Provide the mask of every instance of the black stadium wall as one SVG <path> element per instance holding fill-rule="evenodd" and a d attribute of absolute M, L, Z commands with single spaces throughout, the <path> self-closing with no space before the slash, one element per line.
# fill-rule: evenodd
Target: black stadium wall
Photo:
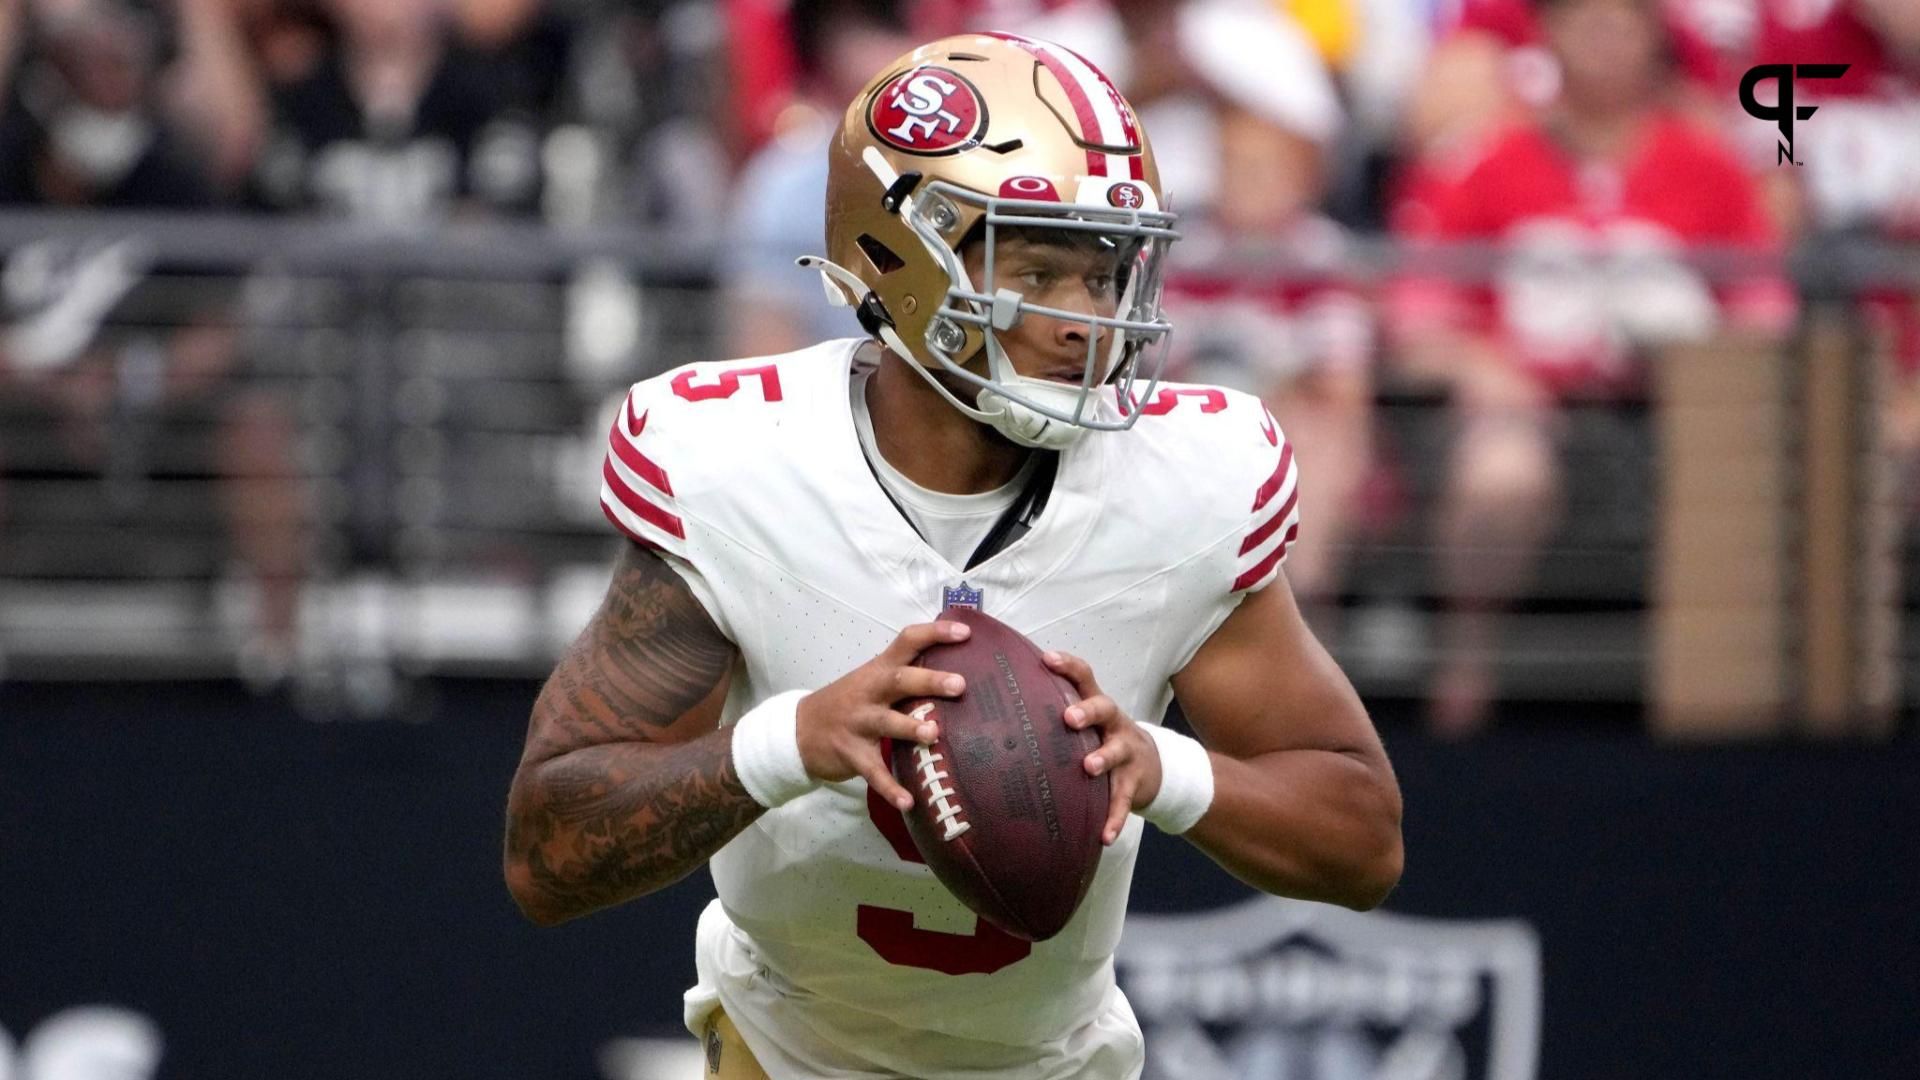
<path fill-rule="evenodd" d="M 108 1003 L 146 1016 L 159 1034 L 161 1078 L 602 1078 L 601 1048 L 619 1036 L 672 1034 L 691 969 L 691 928 L 712 887 L 701 874 L 653 898 L 552 930 L 522 922 L 499 880 L 501 811 L 533 685 L 474 682 L 439 685 L 432 723 L 313 724 L 221 686 L 0 686 L 0 1056 L 72 1007 Z M 1142 968 L 1134 996 L 1159 1045 L 1238 1076 L 1538 1076 L 1546 1079 L 1920 1077 L 1920 751 L 1914 746 L 1661 748 L 1625 732 L 1536 731 L 1440 746 L 1391 724 L 1386 731 L 1406 795 L 1407 874 L 1383 915 L 1358 918 L 1301 904 L 1272 919 L 1274 940 L 1259 962 L 1194 978 Z M 1140 915 L 1214 911 L 1250 895 L 1184 842 L 1151 835 L 1132 900 Z M 1429 939 L 1442 964 L 1417 971 L 1393 961 Z M 1140 919 L 1160 940 L 1185 941 L 1186 923 Z M 1495 1028 L 1527 1044 L 1496 1069 Z M 1473 940 L 1505 959 L 1476 974 Z M 1214 939 L 1245 938 L 1244 925 L 1215 919 Z M 1198 1076 L 1167 1056 L 1158 1074 Z"/>

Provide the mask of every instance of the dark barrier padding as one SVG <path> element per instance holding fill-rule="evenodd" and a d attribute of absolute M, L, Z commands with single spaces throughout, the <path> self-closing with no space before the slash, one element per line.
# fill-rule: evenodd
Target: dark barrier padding
<path fill-rule="evenodd" d="M 499 880 L 502 804 L 534 686 L 514 682 L 441 686 L 436 720 L 427 724 L 310 724 L 218 685 L 102 688 L 0 686 L 0 1025 L 18 1039 L 46 1017 L 77 1003 L 114 1002 L 151 1015 L 164 1035 L 163 1078 L 595 1078 L 597 1048 L 616 1035 L 670 1032 L 691 970 L 691 928 L 711 889 L 703 874 L 655 898 L 551 931 L 521 922 Z M 1406 793 L 1409 868 L 1391 909 L 1430 917 L 1523 917 L 1540 932 L 1545 989 L 1540 1075 L 1547 1078 L 1920 1077 L 1920 923 L 1908 909 L 1920 876 L 1920 752 L 1913 748 L 1661 748 L 1624 735 L 1528 734 L 1440 747 L 1390 725 L 1388 735 Z M 1231 902 L 1246 893 L 1183 842 L 1151 838 L 1134 891 L 1138 910 L 1177 911 Z"/>

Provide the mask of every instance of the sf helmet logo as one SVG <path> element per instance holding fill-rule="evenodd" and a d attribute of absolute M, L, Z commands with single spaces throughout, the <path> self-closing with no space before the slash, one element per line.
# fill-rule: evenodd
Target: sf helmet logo
<path fill-rule="evenodd" d="M 985 127 L 986 109 L 978 92 L 964 77 L 944 67 L 925 66 L 908 70 L 887 81 L 872 97 L 867 114 L 868 125 L 874 136 L 895 149 L 917 154 L 934 155 L 956 152 L 977 143 Z"/>
<path fill-rule="evenodd" d="M 1107 199 L 1110 205 L 1125 209 L 1139 209 L 1145 205 L 1145 195 L 1139 187 L 1131 183 L 1122 182 L 1112 185 L 1107 192 Z"/>
<path fill-rule="evenodd" d="M 1741 106 L 1750 115 L 1758 119 L 1775 121 L 1783 138 L 1778 148 L 1776 164 L 1790 162 L 1802 164 L 1793 158 L 1793 131 L 1796 120 L 1808 120 L 1817 110 L 1817 106 L 1794 107 L 1794 79 L 1837 79 L 1847 71 L 1850 65 L 1843 64 L 1758 65 L 1746 72 L 1740 84 L 1738 93 Z M 1758 83 L 1770 79 L 1775 80 L 1778 88 L 1776 103 L 1770 107 L 1757 101 L 1754 92 Z"/>

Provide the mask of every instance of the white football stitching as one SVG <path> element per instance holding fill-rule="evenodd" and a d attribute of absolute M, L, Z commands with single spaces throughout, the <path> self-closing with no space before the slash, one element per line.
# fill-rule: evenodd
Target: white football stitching
<path fill-rule="evenodd" d="M 914 765 L 921 775 L 921 786 L 926 794 L 928 803 L 936 810 L 934 821 L 943 827 L 942 842 L 950 842 L 968 831 L 971 825 L 964 818 L 964 811 L 955 800 L 956 792 L 940 782 L 950 778 L 948 773 L 938 768 L 938 763 L 945 759 L 925 745 L 915 745 Z M 933 703 L 924 703 L 911 712 L 910 716 L 917 721 L 924 719 L 935 710 Z"/>

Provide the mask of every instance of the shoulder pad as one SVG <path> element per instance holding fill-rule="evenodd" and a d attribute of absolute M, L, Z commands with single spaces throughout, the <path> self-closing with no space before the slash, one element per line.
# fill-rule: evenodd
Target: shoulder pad
<path fill-rule="evenodd" d="M 1223 567 L 1222 587 L 1236 591 L 1260 587 L 1271 578 L 1298 534 L 1297 468 L 1291 446 L 1263 402 L 1251 393 L 1215 386 L 1163 383 L 1152 397 L 1140 405 L 1141 418 L 1123 438 L 1131 438 L 1129 479 L 1150 491 L 1162 514 L 1174 515 L 1184 533 L 1201 545 L 1226 549 L 1233 557 L 1230 573 Z"/>

